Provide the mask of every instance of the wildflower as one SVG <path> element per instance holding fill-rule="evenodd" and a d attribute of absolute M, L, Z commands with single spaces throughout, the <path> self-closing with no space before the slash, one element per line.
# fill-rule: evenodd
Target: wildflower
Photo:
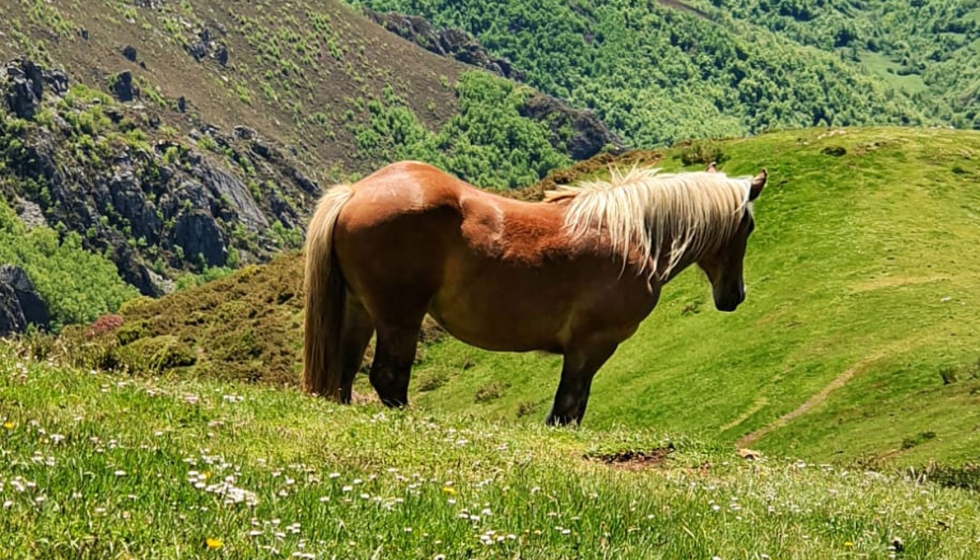
<path fill-rule="evenodd" d="M 442 491 L 450 495 L 454 495 L 457 493 L 456 489 L 449 486 L 444 486 Z"/>
<path fill-rule="evenodd" d="M 6 421 L 5 423 L 4 421 L 3 427 L 8 430 L 12 430 L 16 425 L 14 422 L 10 421 Z"/>
<path fill-rule="evenodd" d="M 844 546 L 849 548 L 854 546 L 853 542 L 849 541 L 848 541 L 844 543 Z"/>
<path fill-rule="evenodd" d="M 220 539 L 210 538 L 206 538 L 206 544 L 207 548 L 212 550 L 219 549 L 223 547 L 223 543 Z"/>
<path fill-rule="evenodd" d="M 114 473 L 115 476 L 119 477 L 126 476 L 127 473 L 123 470 L 116 470 Z"/>

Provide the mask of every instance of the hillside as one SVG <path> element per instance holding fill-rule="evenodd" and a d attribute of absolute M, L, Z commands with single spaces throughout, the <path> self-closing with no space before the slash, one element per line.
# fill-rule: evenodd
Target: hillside
<path fill-rule="evenodd" d="M 489 187 L 512 188 L 536 182 L 549 170 L 618 146 L 619 141 L 594 116 L 483 70 L 429 52 L 390 33 L 359 12 L 335 1 L 283 4 L 112 2 L 84 6 L 71 2 L 29 2 L 13 2 L 4 13 L 11 27 L 0 41 L 0 149 L 0 203 L 14 210 L 29 230 L 39 226 L 77 237 L 82 249 L 113 261 L 121 279 L 144 295 L 155 297 L 298 247 L 302 240 L 304 219 L 323 185 L 355 178 L 394 159 L 421 158 Z M 32 282 L 44 284 L 49 273 L 32 264 Z M 79 285 L 78 299 L 99 297 Z M 84 312 L 75 318 L 88 322 L 96 317 Z"/>
<path fill-rule="evenodd" d="M 884 460 L 906 464 L 938 459 L 961 461 L 976 460 L 978 415 L 980 314 L 972 295 L 979 287 L 978 261 L 971 256 L 980 230 L 980 193 L 976 188 L 980 139 L 977 133 L 877 128 L 829 130 L 774 134 L 724 143 L 725 171 L 742 174 L 767 165 L 774 188 L 756 206 L 757 227 L 746 260 L 747 301 L 731 316 L 714 311 L 706 281 L 692 270 L 667 287 L 660 304 L 632 341 L 625 343 L 595 379 L 586 423 L 594 427 L 645 426 L 703 434 L 772 451 L 799 453 L 816 460 Z M 441 378 L 440 388 L 417 397 L 418 406 L 535 423 L 545 414 L 557 382 L 558 358 L 481 353 L 448 341 L 427 350 L 425 366 L 418 374 Z"/>
<path fill-rule="evenodd" d="M 980 137 L 969 132 L 877 128 L 816 130 L 773 134 L 715 144 L 695 143 L 663 151 L 621 155 L 620 162 L 640 161 L 675 169 L 685 160 L 700 168 L 703 157 L 719 157 L 728 173 L 746 173 L 763 165 L 770 169 L 772 188 L 756 207 L 757 225 L 746 261 L 747 302 L 733 315 L 713 310 L 706 282 L 692 269 L 668 285 L 658 308 L 631 341 L 626 342 L 596 378 L 585 423 L 591 427 L 654 427 L 823 460 L 866 460 L 918 465 L 934 458 L 960 463 L 976 459 L 977 396 L 980 392 L 977 307 L 968 295 L 977 289 L 980 273 L 970 251 L 977 238 Z M 135 302 L 121 311 L 127 322 L 111 339 L 110 346 L 138 339 L 164 357 L 176 339 L 195 362 L 179 364 L 183 376 L 217 370 L 227 377 L 298 383 L 301 322 L 300 258 L 286 255 L 276 262 L 158 302 Z M 478 351 L 430 329 L 413 378 L 413 404 L 427 410 L 533 424 L 542 420 L 557 382 L 560 358 L 531 354 L 497 354 Z M 594 163 L 578 164 L 579 173 L 596 173 Z M 553 174 L 569 182 L 569 172 Z M 234 345 L 221 340 L 255 341 Z M 364 379 L 360 391 L 372 394 Z M 601 156 L 605 166 L 616 158 Z"/>
<path fill-rule="evenodd" d="M 712 4 L 733 18 L 753 22 L 800 43 L 838 54 L 876 74 L 896 89 L 911 95 L 916 105 L 942 120 L 963 128 L 980 129 L 976 101 L 980 87 L 980 4 L 977 0 L 957 1 L 932 0 L 915 2 L 896 0 L 877 2 L 762 2 L 755 0 L 710 0 Z"/>
<path fill-rule="evenodd" d="M 757 24 L 752 18 L 736 19 L 726 16 L 727 10 L 702 3 L 629 1 L 607 2 L 550 0 L 531 4 L 518 0 L 494 2 L 483 0 L 365 0 L 357 3 L 379 11 L 391 10 L 424 16 L 440 26 L 457 26 L 473 34 L 494 55 L 506 57 L 525 75 L 528 84 L 579 106 L 590 108 L 633 147 L 647 147 L 705 136 L 728 137 L 788 128 L 882 124 L 915 124 L 928 122 L 927 102 L 918 104 L 882 79 L 843 57 L 799 42 L 781 30 L 773 32 Z"/>
<path fill-rule="evenodd" d="M 224 382 L 147 378 L 81 371 L 23 358 L 12 346 L 0 345 L 0 401 L 13 404 L 0 410 L 0 503 L 0 541 L 8 558 L 332 558 L 336 557 L 435 558 L 787 558 L 828 559 L 841 557 L 968 560 L 975 556 L 980 514 L 975 491 L 943 487 L 976 482 L 976 471 L 875 472 L 735 452 L 732 448 L 649 430 L 594 431 L 508 426 L 453 415 L 387 411 L 376 404 L 343 408 L 287 390 Z"/>

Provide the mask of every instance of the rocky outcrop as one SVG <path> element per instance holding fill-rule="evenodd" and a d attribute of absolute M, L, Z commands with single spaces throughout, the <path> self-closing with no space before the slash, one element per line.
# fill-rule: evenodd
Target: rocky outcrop
<path fill-rule="evenodd" d="M 217 41 L 213 40 L 211 29 L 204 27 L 199 31 L 197 39 L 186 46 L 186 50 L 190 56 L 199 62 L 210 55 L 214 59 L 223 66 L 227 65 L 229 58 L 229 53 L 226 45 Z"/>
<path fill-rule="evenodd" d="M 212 215 L 202 210 L 190 210 L 179 215 L 169 237 L 174 245 L 181 247 L 185 256 L 191 259 L 203 258 L 204 263 L 211 267 L 226 265 L 228 240 L 224 231 L 220 228 Z"/>
<path fill-rule="evenodd" d="M 4 93 L 11 92 L 14 102 L 0 108 L 0 119 L 19 108 L 33 116 L 43 104 L 53 113 L 48 120 L 20 129 L 16 148 L 0 154 L 12 179 L 0 185 L 4 197 L 28 223 L 44 224 L 80 234 L 84 248 L 106 254 L 115 263 L 122 278 L 150 297 L 164 294 L 172 285 L 171 281 L 187 270 L 199 272 L 201 264 L 213 267 L 228 264 L 231 255 L 239 262 L 262 262 L 278 252 L 285 240 L 272 226 L 276 221 L 289 229 L 303 226 L 298 208 L 307 208 L 321 187 L 305 173 L 294 155 L 245 127 L 236 127 L 232 134 L 202 122 L 189 139 L 153 141 L 154 130 L 162 120 L 144 105 L 92 102 L 108 120 L 99 131 L 73 129 L 80 119 L 63 111 L 87 112 L 84 101 L 60 105 L 49 102 L 51 94 L 67 91 L 68 79 L 63 73 L 49 72 L 28 61 L 9 64 L 0 82 Z M 125 132 L 137 122 L 148 141 L 128 142 Z M 77 143 L 80 137 L 99 145 L 98 152 Z"/>
<path fill-rule="evenodd" d="M 121 101 L 125 102 L 132 101 L 136 94 L 134 88 L 132 75 L 130 71 L 124 71 L 116 75 L 113 80 L 111 87 L 114 96 Z"/>
<path fill-rule="evenodd" d="M 602 121 L 592 111 L 575 109 L 558 99 L 538 92 L 529 98 L 520 110 L 522 116 L 547 123 L 552 131 L 551 143 L 564 149 L 574 160 L 585 160 L 595 155 L 604 149 L 617 153 L 625 149 L 620 139 L 610 131 Z"/>
<path fill-rule="evenodd" d="M 36 291 L 25 271 L 18 267 L 4 264 L 0 269 L 0 336 L 4 336 L 14 333 L 23 332 L 30 324 L 42 328 L 47 328 L 50 318 L 47 306 Z"/>
<path fill-rule="evenodd" d="M 6 64 L 4 68 L 0 69 L 0 87 L 3 91 L 3 97 L 9 110 L 19 118 L 31 119 L 39 108 L 45 87 L 50 88 L 55 95 L 62 96 L 68 91 L 68 78 L 63 72 L 56 70 L 44 70 L 29 59 L 19 59 Z"/>
<path fill-rule="evenodd" d="M 505 58 L 492 56 L 469 34 L 458 28 L 435 29 L 430 22 L 419 16 L 405 15 L 395 12 L 380 13 L 364 7 L 364 12 L 369 18 L 389 31 L 430 51 L 491 72 L 516 81 L 523 81 L 524 77 L 523 73 L 513 67 L 509 60 Z"/>

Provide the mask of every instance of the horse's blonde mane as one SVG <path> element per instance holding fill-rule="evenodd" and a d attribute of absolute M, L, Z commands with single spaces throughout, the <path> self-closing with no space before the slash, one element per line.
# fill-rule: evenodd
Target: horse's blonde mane
<path fill-rule="evenodd" d="M 666 174 L 657 168 L 633 168 L 627 172 L 612 168 L 611 179 L 586 181 L 574 186 L 563 186 L 545 193 L 545 203 L 569 202 L 565 214 L 565 229 L 574 237 L 580 237 L 592 230 L 606 228 L 612 250 L 623 257 L 625 263 L 631 250 L 639 249 L 649 262 L 652 256 L 652 274 L 666 279 L 688 251 L 698 255 L 733 235 L 746 208 L 752 206 L 748 201 L 751 178 L 731 178 L 720 172 L 701 172 Z M 667 261 L 661 270 L 657 268 L 664 255 Z M 669 239 L 670 247 L 663 246 Z"/>

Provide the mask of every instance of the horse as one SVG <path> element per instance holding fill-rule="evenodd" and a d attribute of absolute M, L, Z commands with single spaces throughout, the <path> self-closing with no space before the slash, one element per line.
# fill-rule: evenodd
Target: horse
<path fill-rule="evenodd" d="M 656 168 L 610 169 L 610 180 L 591 180 L 545 192 L 543 201 L 522 201 L 483 190 L 423 162 L 405 160 L 388 165 L 352 184 L 335 184 L 322 194 L 307 228 L 305 244 L 305 324 L 302 379 L 307 393 L 350 404 L 352 385 L 372 335 L 377 337 L 368 379 L 386 407 L 407 407 L 409 382 L 423 320 L 427 314 L 455 339 L 489 351 L 525 352 L 534 351 L 563 355 L 560 377 L 547 425 L 582 424 L 594 375 L 655 308 L 664 284 L 695 263 L 710 280 L 716 309 L 732 313 L 744 300 L 743 260 L 754 225 L 752 205 L 768 182 L 765 167 L 756 176 L 730 177 L 710 165 L 707 170 L 667 174 Z"/>

